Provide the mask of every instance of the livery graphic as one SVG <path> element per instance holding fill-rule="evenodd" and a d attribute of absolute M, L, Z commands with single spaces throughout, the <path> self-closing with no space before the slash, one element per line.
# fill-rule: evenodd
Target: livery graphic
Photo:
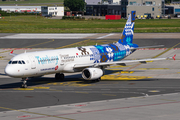
<path fill-rule="evenodd" d="M 78 50 L 80 50 L 82 55 L 89 55 L 89 53 L 90 52 L 86 51 L 86 48 L 78 47 Z"/>
<path fill-rule="evenodd" d="M 129 17 L 127 21 L 121 36 L 120 40 L 116 43 L 112 44 L 100 45 L 95 45 L 94 48 L 90 48 L 93 54 L 90 56 L 90 60 L 93 60 L 95 64 L 96 63 L 103 62 L 117 61 L 122 59 L 126 56 L 132 53 L 131 49 L 130 49 L 131 47 L 134 48 L 138 47 L 138 45 L 132 43 L 133 41 L 134 27 L 135 15 L 135 11 L 132 11 L 131 15 L 129 15 Z"/>
<path fill-rule="evenodd" d="M 47 71 L 56 70 L 54 71 L 58 70 L 58 66 L 50 68 L 39 69 L 41 70 L 39 71 Z"/>
<path fill-rule="evenodd" d="M 129 45 L 131 47 L 139 47 L 137 45 L 132 43 L 133 41 L 134 27 L 135 15 L 135 11 L 132 11 L 131 14 L 130 14 L 125 26 L 119 41 L 118 42 L 124 45 Z"/>
<path fill-rule="evenodd" d="M 94 62 L 95 63 L 99 63 L 101 61 L 99 61 L 101 57 L 100 54 L 99 50 L 96 48 L 90 48 L 90 50 L 91 50 L 93 54 L 90 56 L 90 60 L 93 60 Z"/>
<path fill-rule="evenodd" d="M 48 64 L 55 63 L 56 66 L 58 64 L 58 60 L 59 60 L 58 56 L 47 56 L 47 55 L 43 57 L 37 56 L 34 57 L 38 60 L 38 64 Z"/>

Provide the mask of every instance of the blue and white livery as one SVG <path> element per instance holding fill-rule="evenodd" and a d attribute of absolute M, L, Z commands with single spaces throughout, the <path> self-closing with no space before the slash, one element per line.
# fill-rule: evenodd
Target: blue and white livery
<path fill-rule="evenodd" d="M 82 77 L 86 80 L 100 80 L 101 76 L 104 74 L 103 69 L 110 65 L 115 64 L 123 64 L 133 62 L 138 62 L 154 60 L 164 60 L 169 58 L 144 59 L 138 60 L 122 60 L 122 59 L 131 54 L 138 48 L 139 48 L 137 44 L 133 44 L 133 39 L 135 19 L 135 11 L 132 11 L 126 23 L 125 27 L 119 40 L 115 43 L 110 44 L 98 45 L 82 47 L 70 48 L 53 50 L 34 52 L 23 53 L 18 55 L 11 52 L 10 54 L 14 56 L 9 62 L 5 69 L 5 73 L 9 76 L 13 77 L 22 78 L 23 82 L 22 87 L 27 87 L 26 82 L 29 76 L 30 77 L 42 76 L 48 74 L 55 74 L 55 78 L 58 79 L 64 79 L 64 74 L 62 73 L 67 73 L 78 72 L 82 71 Z"/>

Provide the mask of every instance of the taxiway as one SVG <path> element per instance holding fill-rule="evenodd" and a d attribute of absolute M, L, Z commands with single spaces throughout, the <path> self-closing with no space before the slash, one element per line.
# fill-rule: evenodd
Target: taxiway
<path fill-rule="evenodd" d="M 24 38 L 22 33 L 20 36 L 22 38 L 18 38 L 18 34 L 0 34 L 0 57 L 0 97 L 1 95 L 0 104 L 0 118 L 6 120 L 15 119 L 19 120 L 42 119 L 66 119 L 70 120 L 97 119 L 109 120 L 110 119 L 136 119 L 140 120 L 161 119 L 166 120 L 171 119 L 178 120 L 179 116 L 179 108 L 180 76 L 180 68 L 178 64 L 180 60 L 180 38 L 178 33 L 168 34 L 165 39 L 163 34 L 156 34 L 156 38 L 150 34 L 137 34 L 143 38 L 135 37 L 134 42 L 140 46 L 165 45 L 161 48 L 147 49 L 140 49 L 125 59 L 135 59 L 152 58 L 172 56 L 176 54 L 176 61 L 172 60 L 160 61 L 150 61 L 146 64 L 136 63 L 127 64 L 126 66 L 112 66 L 106 69 L 106 76 L 103 77 L 101 82 L 86 82 L 82 79 L 80 73 L 66 74 L 66 79 L 63 81 L 57 81 L 54 79 L 54 75 L 48 75 L 41 78 L 33 78 L 28 81 L 28 88 L 24 89 L 20 88 L 21 83 L 20 79 L 7 77 L 4 73 L 4 68 L 11 57 L 8 55 L 11 50 L 15 50 L 15 53 L 23 53 L 26 49 L 26 52 L 57 48 L 65 46 L 79 42 L 80 43 L 85 40 L 104 40 L 113 41 L 118 40 L 118 35 L 114 33 L 112 34 L 93 34 L 83 35 L 77 39 L 67 38 L 69 39 L 45 38 L 33 39 L 28 37 Z M 152 37 L 145 38 L 150 35 Z M 65 36 L 69 36 L 67 33 Z"/>

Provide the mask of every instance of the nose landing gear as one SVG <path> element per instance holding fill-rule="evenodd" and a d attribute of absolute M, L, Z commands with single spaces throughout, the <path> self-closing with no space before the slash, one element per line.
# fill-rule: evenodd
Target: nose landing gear
<path fill-rule="evenodd" d="M 23 88 L 27 88 L 27 83 L 26 85 L 28 78 L 22 78 L 23 83 L 21 87 Z"/>

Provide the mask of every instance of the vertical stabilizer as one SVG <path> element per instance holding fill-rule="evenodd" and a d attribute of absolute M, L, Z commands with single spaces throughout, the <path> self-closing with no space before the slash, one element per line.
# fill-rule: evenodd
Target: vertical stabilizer
<path fill-rule="evenodd" d="M 136 11 L 131 11 L 131 14 L 129 16 L 123 31 L 119 41 L 117 42 L 124 44 L 122 45 L 126 45 L 126 44 L 132 47 L 135 47 L 136 45 L 132 43 L 133 41 L 134 28 L 135 20 L 135 15 Z"/>

